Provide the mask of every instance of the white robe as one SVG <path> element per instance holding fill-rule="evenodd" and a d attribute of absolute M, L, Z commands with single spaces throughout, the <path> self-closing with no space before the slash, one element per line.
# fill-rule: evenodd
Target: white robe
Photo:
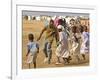
<path fill-rule="evenodd" d="M 89 53 L 89 33 L 87 32 L 83 32 L 82 35 L 82 40 L 81 49 L 80 50 L 81 54 Z"/>
<path fill-rule="evenodd" d="M 79 34 L 77 32 L 76 34 L 73 34 L 72 41 L 72 46 L 70 50 L 71 53 L 73 53 L 73 55 L 78 55 L 80 52 L 80 43 L 78 38 L 78 42 L 76 42 L 76 40 L 74 36 L 75 35 L 77 39 L 78 37 L 79 39 Z"/>
<path fill-rule="evenodd" d="M 67 58 L 69 56 L 68 45 L 68 39 L 66 34 L 64 33 L 66 32 L 61 31 L 63 32 L 59 32 L 59 41 L 60 43 L 56 50 L 56 55 L 60 57 Z"/>

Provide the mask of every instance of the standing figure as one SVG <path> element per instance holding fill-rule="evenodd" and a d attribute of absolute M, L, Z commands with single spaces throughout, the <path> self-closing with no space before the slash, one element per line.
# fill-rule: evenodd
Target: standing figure
<path fill-rule="evenodd" d="M 89 53 L 89 32 L 87 30 L 87 26 L 84 26 L 84 31 L 82 33 L 82 37 L 81 35 L 82 39 L 82 42 L 80 52 L 81 53 L 84 60 L 86 59 L 85 54 L 88 53 Z"/>
<path fill-rule="evenodd" d="M 44 50 L 43 50 L 45 54 L 46 59 L 45 57 L 44 62 L 48 62 L 48 64 L 50 64 L 52 56 L 52 43 L 55 36 L 56 33 L 57 35 L 57 30 L 55 26 L 54 28 L 54 21 L 51 19 L 48 26 L 47 24 L 42 30 L 40 33 L 39 38 L 38 37 L 37 41 L 40 40 L 41 37 L 44 32 L 46 33 L 45 39 Z"/>
<path fill-rule="evenodd" d="M 29 65 L 29 69 L 30 67 L 30 65 L 33 61 L 34 67 L 35 69 L 36 67 L 36 63 L 37 53 L 39 53 L 39 47 L 38 43 L 34 41 L 34 35 L 33 34 L 29 34 L 28 37 L 29 41 L 27 45 L 27 55 L 26 53 L 27 58 L 27 62 Z"/>
<path fill-rule="evenodd" d="M 80 59 L 79 57 L 80 51 L 80 43 L 79 38 L 80 40 L 79 33 L 77 31 L 78 27 L 77 29 L 77 26 L 73 26 L 72 29 L 72 46 L 70 52 L 71 53 L 75 56 L 79 63 Z"/>
<path fill-rule="evenodd" d="M 63 30 L 63 26 L 61 25 L 60 25 L 56 28 L 58 28 L 59 34 L 59 44 L 56 50 L 57 62 L 56 64 L 61 64 L 60 58 L 63 58 L 64 62 L 64 64 L 69 63 L 70 60 L 68 48 L 68 39 L 66 34 Z"/>

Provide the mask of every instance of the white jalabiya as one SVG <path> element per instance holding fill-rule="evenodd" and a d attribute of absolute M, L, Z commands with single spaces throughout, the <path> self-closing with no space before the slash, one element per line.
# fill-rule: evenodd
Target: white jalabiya
<path fill-rule="evenodd" d="M 80 42 L 78 38 L 79 38 L 79 34 L 78 33 L 74 33 L 76 34 L 73 34 L 72 39 L 72 46 L 70 52 L 74 54 L 72 55 L 78 55 L 80 52 Z M 77 37 L 78 41 L 76 41 L 76 39 Z M 76 35 L 76 38 L 75 37 Z"/>
<path fill-rule="evenodd" d="M 60 43 L 56 50 L 56 55 L 59 57 L 67 58 L 69 56 L 68 45 L 68 39 L 66 34 L 64 33 L 66 32 L 61 31 L 63 32 L 59 32 L 59 41 Z"/>
<path fill-rule="evenodd" d="M 81 38 L 82 36 L 82 42 L 80 52 L 82 54 L 89 53 L 89 32 L 83 32 Z"/>

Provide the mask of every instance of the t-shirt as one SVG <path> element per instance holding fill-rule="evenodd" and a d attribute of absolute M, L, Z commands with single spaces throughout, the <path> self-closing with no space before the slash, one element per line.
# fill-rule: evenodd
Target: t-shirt
<path fill-rule="evenodd" d="M 38 43 L 34 42 L 29 42 L 27 45 L 28 50 L 30 50 L 30 53 L 34 54 L 37 53 L 39 47 Z"/>
<path fill-rule="evenodd" d="M 49 42 L 52 42 L 56 31 L 56 28 L 53 26 L 47 25 L 49 26 L 44 27 L 46 28 L 46 36 L 45 40 Z"/>

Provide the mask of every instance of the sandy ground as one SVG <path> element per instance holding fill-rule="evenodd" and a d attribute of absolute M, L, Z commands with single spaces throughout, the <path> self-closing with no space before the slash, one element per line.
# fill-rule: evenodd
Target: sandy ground
<path fill-rule="evenodd" d="M 52 45 L 53 54 L 52 57 L 51 64 L 44 63 L 44 59 L 45 57 L 43 52 L 44 42 L 45 33 L 44 32 L 43 36 L 42 36 L 40 41 L 39 42 L 40 49 L 39 52 L 37 59 L 37 68 L 44 68 L 59 67 L 74 67 L 81 66 L 79 67 L 84 66 L 89 66 L 89 54 L 86 54 L 86 60 L 83 60 L 82 56 L 80 55 L 79 55 L 81 60 L 78 64 L 76 57 L 75 59 L 75 56 L 72 56 L 72 59 L 69 64 L 63 65 L 65 64 L 56 65 L 56 63 L 55 65 L 56 61 L 55 48 L 56 50 L 55 39 Z M 27 21 L 23 20 L 23 32 L 22 37 L 23 41 L 22 45 L 23 49 L 22 52 L 23 50 L 22 55 L 22 69 L 29 69 L 28 63 L 27 65 L 26 63 L 26 56 L 27 50 L 28 36 L 29 33 L 33 33 L 35 38 L 35 40 L 36 40 L 40 33 L 40 32 L 44 26 L 43 21 Z M 31 64 L 31 68 L 34 68 L 34 66 L 35 65 Z"/>

